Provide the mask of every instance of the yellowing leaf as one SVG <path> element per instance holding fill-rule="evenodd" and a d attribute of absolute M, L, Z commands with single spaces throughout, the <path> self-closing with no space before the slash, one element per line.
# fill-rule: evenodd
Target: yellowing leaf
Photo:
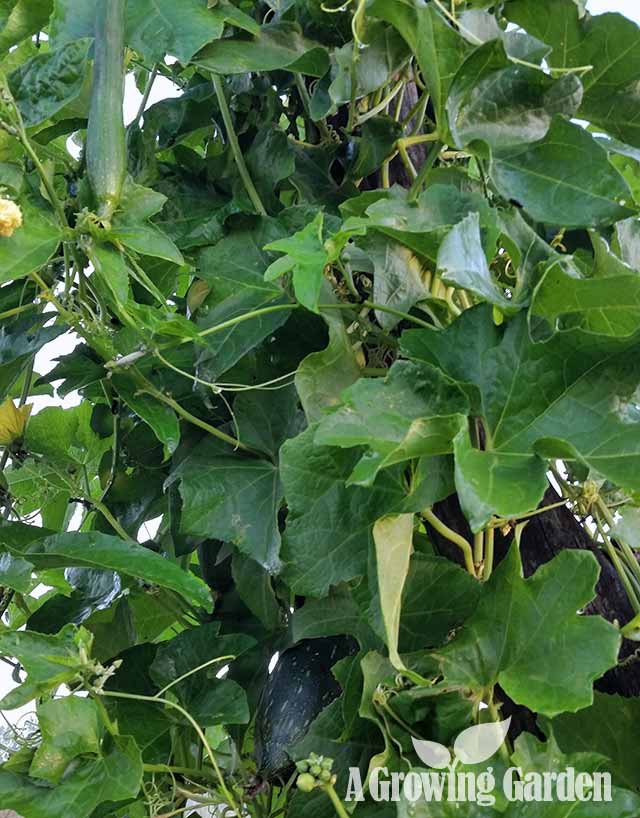
<path fill-rule="evenodd" d="M 379 518 L 374 525 L 373 534 L 375 543 L 380 601 L 390 660 L 396 669 L 405 669 L 398 652 L 398 643 L 403 590 L 409 568 L 410 558 L 412 550 L 413 514 L 401 514 Z"/>

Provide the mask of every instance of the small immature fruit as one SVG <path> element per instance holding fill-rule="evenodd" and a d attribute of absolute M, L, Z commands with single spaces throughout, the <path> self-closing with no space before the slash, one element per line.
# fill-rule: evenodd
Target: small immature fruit
<path fill-rule="evenodd" d="M 302 773 L 297 780 L 297 787 L 302 791 L 307 793 L 312 791 L 316 786 L 316 781 L 314 777 L 309 773 Z"/>

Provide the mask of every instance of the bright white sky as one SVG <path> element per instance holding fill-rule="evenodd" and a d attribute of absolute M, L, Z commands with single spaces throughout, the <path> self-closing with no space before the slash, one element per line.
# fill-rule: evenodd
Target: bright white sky
<path fill-rule="evenodd" d="M 634 20 L 640 24 L 640 0 L 589 0 L 588 9 L 593 15 L 607 12 L 619 12 Z M 43 375 L 55 366 L 54 358 L 67 354 L 75 347 L 77 340 L 74 336 L 68 334 L 49 346 L 36 357 L 36 371 Z M 178 88 L 165 78 L 159 77 L 153 87 L 148 106 L 168 97 L 178 96 Z M 130 123 L 137 111 L 142 97 L 131 79 L 127 83 L 125 103 L 125 120 Z M 65 399 L 44 397 L 32 399 L 35 412 L 47 405 L 61 405 L 70 406 L 79 403 L 79 396 L 75 392 Z M 14 686 L 6 665 L 0 664 L 0 698 Z M 21 711 L 13 711 L 8 715 L 14 724 L 18 716 L 29 709 L 25 708 Z"/>

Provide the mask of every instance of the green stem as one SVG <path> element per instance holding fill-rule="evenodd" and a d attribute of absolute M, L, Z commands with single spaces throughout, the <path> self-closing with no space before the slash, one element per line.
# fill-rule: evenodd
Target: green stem
<path fill-rule="evenodd" d="M 343 803 L 337 794 L 333 785 L 331 784 L 325 784 L 322 788 L 329 797 L 339 818 L 350 818 L 345 808 Z"/>
<path fill-rule="evenodd" d="M 117 520 L 112 514 L 106 505 L 102 501 L 87 497 L 87 501 L 97 510 L 101 513 L 117 534 L 126 541 L 131 541 L 132 537 L 128 534 Z"/>
<path fill-rule="evenodd" d="M 355 127 L 358 127 L 368 120 L 372 118 L 385 109 L 387 106 L 405 86 L 405 79 L 400 79 L 389 93 L 380 102 L 358 118 L 355 123 Z"/>
<path fill-rule="evenodd" d="M 37 304 L 34 302 L 22 305 L 5 311 L 0 313 L 0 321 L 7 319 L 31 310 L 36 308 Z"/>
<path fill-rule="evenodd" d="M 296 72 L 295 77 L 296 85 L 306 113 L 309 119 L 319 130 L 324 141 L 331 141 L 331 134 L 324 118 L 314 122 L 311 113 L 311 100 L 302 74 Z"/>
<path fill-rule="evenodd" d="M 113 736 L 117 736 L 119 733 L 117 728 L 114 724 L 109 715 L 104 703 L 96 692 L 91 691 L 90 695 L 97 707 L 104 723 L 109 733 Z"/>
<path fill-rule="evenodd" d="M 517 520 L 527 519 L 549 511 L 562 506 L 566 506 L 567 502 L 565 499 L 539 508 L 525 514 L 519 516 Z M 501 528 L 508 524 L 512 521 L 502 518 L 498 519 L 494 519 L 490 524 L 490 528 Z"/>
<path fill-rule="evenodd" d="M 156 694 L 155 693 L 154 698 L 159 698 L 170 689 L 177 684 L 194 674 L 212 665 L 224 661 L 236 659 L 236 655 L 227 655 L 214 658 L 188 671 L 172 681 L 163 688 Z"/>
<path fill-rule="evenodd" d="M 185 409 L 176 401 L 153 387 L 150 383 L 143 391 L 147 391 L 159 400 L 169 406 L 180 416 L 185 420 L 214 436 L 236 449 L 240 449 L 249 453 L 262 455 L 262 453 L 258 452 L 235 438 L 202 420 Z"/>
<path fill-rule="evenodd" d="M 158 74 L 158 64 L 155 64 L 147 80 L 141 102 L 134 120 L 135 123 L 139 123 L 145 111 L 153 85 Z"/>
<path fill-rule="evenodd" d="M 460 548 L 463 553 L 465 565 L 467 570 L 472 576 L 476 577 L 472 548 L 469 542 L 457 532 L 450 528 L 433 513 L 432 509 L 428 508 L 421 512 L 422 516 L 430 523 L 435 530 L 448 540 Z"/>
<path fill-rule="evenodd" d="M 185 776 L 189 778 L 204 778 L 211 781 L 213 778 L 212 774 L 207 770 L 196 769 L 188 767 L 159 764 L 145 764 L 143 766 L 143 771 L 151 773 L 172 773 Z"/>
<path fill-rule="evenodd" d="M 319 306 L 320 309 L 357 309 L 363 307 L 387 313 L 411 322 L 419 326 L 427 328 L 432 328 L 431 324 L 407 313 L 388 306 L 365 300 L 359 304 L 355 303 L 321 304 Z"/>
<path fill-rule="evenodd" d="M 640 614 L 640 600 L 628 576 L 615 547 L 611 541 L 602 524 L 599 514 L 597 512 L 594 516 L 598 530 L 602 538 L 609 556 L 624 587 L 635 614 Z"/>
<path fill-rule="evenodd" d="M 484 557 L 484 543 L 485 539 L 483 530 L 474 535 L 474 562 L 477 567 L 481 565 L 483 561 Z"/>
<path fill-rule="evenodd" d="M 238 170 L 248 195 L 257 212 L 261 215 L 267 216 L 267 212 L 262 202 L 251 178 L 244 160 L 233 124 L 231 115 L 224 92 L 224 88 L 219 74 L 213 74 L 213 83 L 218 102 L 227 134 L 227 138 L 231 147 Z"/>
<path fill-rule="evenodd" d="M 48 176 L 29 140 L 23 126 L 20 122 L 20 128 L 18 132 L 18 137 L 25 151 L 33 163 L 36 170 L 42 182 L 51 204 L 55 211 L 62 228 L 69 228 L 64 209 Z"/>
<path fill-rule="evenodd" d="M 501 718 L 500 714 L 494 700 L 494 688 L 490 688 L 487 692 L 486 696 L 489 715 L 494 723 L 500 722 Z M 507 745 L 508 740 L 507 738 L 500 748 L 500 753 L 508 766 L 510 763 L 510 756 L 509 749 Z"/>
<path fill-rule="evenodd" d="M 242 322 L 280 311 L 300 309 L 302 305 L 293 303 L 288 303 L 269 306 L 248 312 L 206 329 L 198 333 L 198 338 L 204 338 L 225 330 Z M 366 300 L 359 303 L 347 303 L 319 304 L 319 310 L 357 310 L 365 307 L 391 314 L 425 328 L 431 328 L 431 324 L 407 313 L 390 307 Z M 110 361 L 105 364 L 106 369 L 114 369 L 131 366 L 154 350 L 147 349 L 140 350 L 115 360 Z M 194 342 L 194 337 L 184 337 L 179 341 L 178 345 Z M 174 348 L 177 344 L 167 343 L 156 347 L 161 350 Z"/>
<path fill-rule="evenodd" d="M 174 709 L 187 719 L 195 731 L 203 745 L 216 775 L 220 790 L 225 799 L 227 804 L 233 809 L 237 817 L 240 818 L 242 814 L 235 802 L 233 795 L 227 787 L 216 759 L 211 747 L 203 731 L 193 717 L 186 710 L 176 703 L 168 699 L 164 699 L 137 694 L 132 694 L 113 691 L 100 690 L 99 694 L 103 696 L 163 704 L 168 707 Z"/>
<path fill-rule="evenodd" d="M 484 558 L 483 581 L 486 582 L 490 579 L 493 570 L 494 556 L 494 549 L 495 529 L 490 527 L 487 530 L 485 534 L 485 551 Z"/>
<path fill-rule="evenodd" d="M 441 141 L 435 141 L 432 145 L 418 174 L 411 185 L 408 196 L 408 200 L 412 202 L 416 200 L 420 192 L 429 173 L 433 167 L 443 146 Z"/>

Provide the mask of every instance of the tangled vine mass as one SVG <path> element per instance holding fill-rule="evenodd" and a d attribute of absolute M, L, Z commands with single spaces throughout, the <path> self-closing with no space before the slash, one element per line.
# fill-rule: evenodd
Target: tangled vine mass
<path fill-rule="evenodd" d="M 0 5 L 0 649 L 4 674 L 0 742 L 0 807 L 24 818 L 161 818 L 210 814 L 255 818 L 636 818 L 640 815 L 640 563 L 640 29 L 620 13 L 591 16 L 581 0 L 247 0 L 5 0 Z M 535 775 L 567 771 L 609 775 L 605 801 L 536 798 Z M 454 796 L 454 772 L 479 782 L 506 776 L 531 798 Z M 413 786 L 449 771 L 443 795 L 430 801 Z M 381 770 L 398 784 L 380 795 Z"/>

